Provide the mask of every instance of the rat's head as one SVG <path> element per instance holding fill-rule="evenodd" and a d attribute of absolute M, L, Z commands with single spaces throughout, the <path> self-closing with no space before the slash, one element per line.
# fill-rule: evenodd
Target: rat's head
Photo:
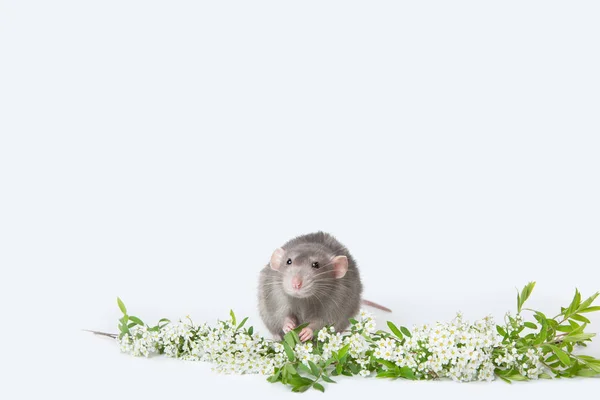
<path fill-rule="evenodd" d="M 327 288 L 335 284 L 337 279 L 343 278 L 348 270 L 348 258 L 342 255 L 336 256 L 329 253 L 319 246 L 304 244 L 288 249 L 279 248 L 274 251 L 271 257 L 270 264 L 271 269 L 281 273 L 281 282 L 284 290 L 288 295 L 299 298 L 305 298 L 313 296 L 320 297 L 328 292 Z"/>

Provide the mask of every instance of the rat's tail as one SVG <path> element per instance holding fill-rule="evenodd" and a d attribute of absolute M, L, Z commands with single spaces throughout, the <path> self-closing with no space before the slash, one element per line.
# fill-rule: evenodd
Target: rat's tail
<path fill-rule="evenodd" d="M 392 310 L 388 308 L 373 302 L 368 300 L 363 299 L 362 302 L 365 305 L 373 307 L 387 312 L 392 312 Z"/>

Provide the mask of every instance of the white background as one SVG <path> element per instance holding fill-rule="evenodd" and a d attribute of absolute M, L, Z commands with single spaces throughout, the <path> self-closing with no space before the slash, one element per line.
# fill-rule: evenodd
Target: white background
<path fill-rule="evenodd" d="M 587 296 L 600 289 L 600 119 L 599 7 L 597 2 L 512 1 L 492 2 L 218 1 L 118 1 L 1 1 L 0 12 L 0 248 L 3 354 L 3 391 L 69 398 L 202 398 L 207 395 L 274 398 L 288 394 L 286 387 L 267 384 L 261 376 L 222 376 L 211 372 L 208 365 L 161 358 L 137 359 L 120 354 L 114 342 L 79 331 L 83 328 L 115 331 L 119 312 L 114 298 L 121 296 L 132 313 L 148 321 L 191 315 L 194 320 L 212 322 L 232 308 L 265 333 L 257 312 L 256 291 L 258 273 L 274 249 L 295 235 L 325 229 L 347 245 L 361 266 L 366 298 L 392 307 L 394 314 L 376 313 L 381 327 L 387 317 L 402 325 L 451 319 L 458 309 L 472 320 L 491 313 L 498 320 L 515 306 L 515 291 L 531 279 L 539 283 L 528 305 L 552 315 L 570 300 L 576 286 Z M 376 396 L 394 391 L 399 396 L 448 396 L 496 398 L 557 395 L 599 389 L 599 379 L 526 383 L 513 385 L 363 380 L 356 378 L 328 386 L 326 396 Z M 591 331 L 598 331 L 600 317 L 592 315 Z M 600 357 L 598 341 L 587 352 Z"/>

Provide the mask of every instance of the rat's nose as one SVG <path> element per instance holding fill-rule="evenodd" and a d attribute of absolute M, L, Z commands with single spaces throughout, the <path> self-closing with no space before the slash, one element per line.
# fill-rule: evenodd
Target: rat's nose
<path fill-rule="evenodd" d="M 292 287 L 297 290 L 301 288 L 302 286 L 302 279 L 298 276 L 297 275 L 293 277 L 291 283 Z"/>

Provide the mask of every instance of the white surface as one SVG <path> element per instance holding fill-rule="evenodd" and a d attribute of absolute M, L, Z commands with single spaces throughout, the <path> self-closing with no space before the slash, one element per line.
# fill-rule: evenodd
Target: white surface
<path fill-rule="evenodd" d="M 121 295 L 131 312 L 148 321 L 190 314 L 196 321 L 213 321 L 233 308 L 264 332 L 256 311 L 257 274 L 275 248 L 294 235 L 321 229 L 331 232 L 350 248 L 360 265 L 368 298 L 394 308 L 393 320 L 403 325 L 449 319 L 459 309 L 472 319 L 491 313 L 498 319 L 515 304 L 515 289 L 534 279 L 538 284 L 529 305 L 551 314 L 569 301 L 576 286 L 586 295 L 600 289 L 600 156 L 599 7 L 596 2 L 430 2 L 281 2 L 3 1 L 0 14 L 0 261 L 3 273 L 2 288 L 4 391 L 18 391 L 21 397 L 43 394 L 77 399 L 195 397 L 215 392 L 225 396 L 277 397 L 287 393 L 284 387 L 267 384 L 260 376 L 218 376 L 208 366 L 165 359 L 135 359 L 120 354 L 113 342 L 78 331 L 83 328 L 115 331 L 119 315 L 114 298 Z M 599 379 L 529 383 L 516 385 L 394 382 L 352 379 L 328 387 L 328 396 L 389 394 L 497 398 L 556 395 L 599 389 Z M 595 314 L 591 331 L 598 331 L 600 317 Z M 587 351 L 599 357 L 598 341 Z"/>

